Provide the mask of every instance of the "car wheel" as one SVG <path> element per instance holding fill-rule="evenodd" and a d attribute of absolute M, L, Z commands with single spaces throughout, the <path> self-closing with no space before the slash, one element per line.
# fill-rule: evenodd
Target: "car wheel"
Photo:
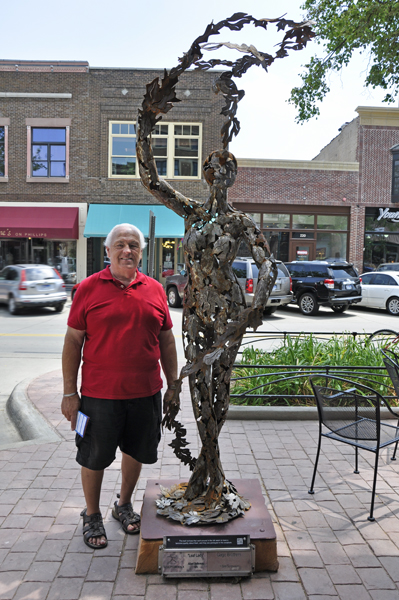
<path fill-rule="evenodd" d="M 273 314 L 277 311 L 277 307 L 268 307 L 264 309 L 264 315 L 268 316 Z"/>
<path fill-rule="evenodd" d="M 316 315 L 319 309 L 319 306 L 313 293 L 304 293 L 299 299 L 298 305 L 300 309 L 303 314 L 308 316 L 312 316 Z"/>
<path fill-rule="evenodd" d="M 14 315 L 18 314 L 18 307 L 15 299 L 14 296 L 10 296 L 8 302 L 8 309 L 10 314 Z"/>
<path fill-rule="evenodd" d="M 386 304 L 386 309 L 389 314 L 395 316 L 399 315 L 399 298 L 397 297 L 392 297 L 390 298 L 389 298 Z"/>
<path fill-rule="evenodd" d="M 55 306 L 54 308 L 56 313 L 60 313 L 62 312 L 64 307 L 64 303 L 60 303 L 56 305 Z"/>
<path fill-rule="evenodd" d="M 334 312 L 337 313 L 342 313 L 346 311 L 348 307 L 347 305 L 336 305 L 331 307 Z"/>
<path fill-rule="evenodd" d="M 173 286 L 168 289 L 167 296 L 169 306 L 173 308 L 177 308 L 181 306 L 181 300 L 179 296 L 177 288 Z"/>

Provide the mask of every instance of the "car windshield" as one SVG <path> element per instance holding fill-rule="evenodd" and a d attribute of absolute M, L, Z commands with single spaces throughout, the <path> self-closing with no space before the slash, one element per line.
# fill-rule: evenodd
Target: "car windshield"
<path fill-rule="evenodd" d="M 381 265 L 376 269 L 379 271 L 384 271 L 395 270 L 399 270 L 399 263 L 388 263 L 390 264 L 385 264 Z"/>
<path fill-rule="evenodd" d="M 26 269 L 26 281 L 34 281 L 48 279 L 52 279 L 57 278 L 56 272 L 50 267 L 42 266 L 44 267 L 34 267 Z"/>
<path fill-rule="evenodd" d="M 333 277 L 337 279 L 342 278 L 352 277 L 357 278 L 358 276 L 353 267 L 349 266 L 345 267 L 340 266 L 342 267 L 330 267 L 331 271 L 332 271 Z"/>

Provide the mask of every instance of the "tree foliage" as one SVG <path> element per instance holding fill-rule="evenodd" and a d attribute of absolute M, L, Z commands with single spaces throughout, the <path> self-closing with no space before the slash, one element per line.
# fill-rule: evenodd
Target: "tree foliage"
<path fill-rule="evenodd" d="M 314 56 L 306 66 L 306 70 L 302 75 L 303 86 L 292 89 L 290 100 L 298 109 L 297 121 L 302 122 L 320 114 L 318 105 L 329 91 L 328 74 L 332 71 L 338 71 L 350 62 L 353 51 L 358 50 L 369 57 L 369 64 L 364 85 L 387 90 L 384 101 L 389 103 L 394 101 L 399 92 L 399 2 L 395 0 L 306 0 L 302 6 L 306 13 L 306 17 L 314 22 L 313 29 L 316 34 L 316 40 L 323 48 L 323 57 Z"/>

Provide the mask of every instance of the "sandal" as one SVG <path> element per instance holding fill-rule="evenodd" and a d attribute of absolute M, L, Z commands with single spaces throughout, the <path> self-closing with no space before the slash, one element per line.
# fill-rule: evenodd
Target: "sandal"
<path fill-rule="evenodd" d="M 91 515 L 86 515 L 87 507 L 80 513 L 83 518 L 83 539 L 85 544 L 89 547 L 95 549 L 100 549 L 105 548 L 108 544 L 106 533 L 104 528 L 103 521 L 101 513 L 95 513 Z M 104 536 L 106 539 L 106 543 L 99 545 L 95 544 L 89 541 L 92 538 L 99 538 Z"/>
<path fill-rule="evenodd" d="M 124 532 L 128 534 L 138 534 L 140 531 L 140 524 L 141 520 L 140 515 L 133 511 L 132 505 L 130 502 L 120 506 L 119 507 L 116 501 L 112 510 L 112 516 L 121 522 Z M 139 524 L 135 529 L 131 530 L 127 529 L 129 525 L 136 525 L 134 524 Z"/>

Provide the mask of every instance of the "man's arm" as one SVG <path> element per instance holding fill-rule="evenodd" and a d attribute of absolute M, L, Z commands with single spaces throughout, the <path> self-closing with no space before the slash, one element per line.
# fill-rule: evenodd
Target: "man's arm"
<path fill-rule="evenodd" d="M 71 429 L 75 430 L 77 414 L 80 406 L 80 398 L 77 389 L 77 377 L 80 364 L 83 344 L 85 335 L 85 331 L 78 330 L 68 327 L 65 337 L 62 356 L 62 365 L 64 388 L 61 410 L 62 414 L 71 422 Z"/>
<path fill-rule="evenodd" d="M 178 375 L 177 371 L 178 369 L 177 354 L 176 350 L 175 339 L 172 330 L 171 330 L 161 331 L 159 335 L 159 340 L 161 359 L 161 365 L 167 381 L 168 387 L 164 395 L 163 405 L 164 407 L 164 413 L 166 413 L 169 404 L 172 400 L 175 394 L 177 383 Z"/>

